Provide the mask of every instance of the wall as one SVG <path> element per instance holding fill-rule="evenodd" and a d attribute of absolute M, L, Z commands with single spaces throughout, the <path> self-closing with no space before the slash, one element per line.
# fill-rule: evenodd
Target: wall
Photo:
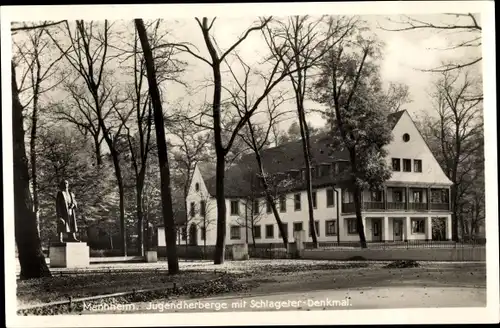
<path fill-rule="evenodd" d="M 300 257 L 304 259 L 319 260 L 348 260 L 355 257 L 362 257 L 367 260 L 405 260 L 428 261 L 486 261 L 486 254 L 485 247 L 460 247 L 456 248 L 443 248 L 399 249 L 388 249 L 344 250 L 304 250 Z"/>
<path fill-rule="evenodd" d="M 391 158 L 401 158 L 401 172 L 394 172 L 388 182 L 408 182 L 421 183 L 451 185 L 451 181 L 446 176 L 422 137 L 411 118 L 409 114 L 405 112 L 396 125 L 393 130 L 393 141 L 385 148 L 388 152 L 387 161 L 392 168 Z M 403 172 L 402 158 L 412 159 L 412 172 Z M 422 159 L 422 173 L 414 172 L 413 159 Z M 407 143 L 403 141 L 403 136 L 406 132 L 410 135 L 410 139 Z"/>

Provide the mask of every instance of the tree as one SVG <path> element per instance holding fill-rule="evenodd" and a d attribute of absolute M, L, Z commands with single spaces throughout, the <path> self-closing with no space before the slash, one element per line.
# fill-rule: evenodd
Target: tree
<path fill-rule="evenodd" d="M 110 151 L 120 196 L 120 220 L 122 253 L 125 257 L 127 253 L 127 235 L 124 198 L 124 187 L 122 173 L 122 169 L 120 165 L 120 154 L 117 148 L 117 144 L 120 139 L 124 118 L 128 119 L 132 113 L 131 109 L 121 115 L 123 107 L 119 107 L 123 101 L 118 93 L 113 91 L 114 87 L 111 82 L 105 68 L 112 58 L 108 52 L 111 26 L 106 19 L 102 28 L 99 32 L 99 25 L 92 21 L 88 22 L 77 20 L 74 33 L 68 22 L 65 22 L 65 31 L 70 41 L 71 52 L 64 51 L 60 42 L 48 33 L 54 43 L 77 73 L 77 76 L 83 80 L 90 96 L 88 100 L 84 95 L 82 100 L 88 108 L 92 109 L 97 119 L 98 125 L 102 131 L 103 137 Z M 116 113 L 121 119 L 111 120 L 110 113 Z M 118 121 L 117 125 L 113 127 L 112 121 Z M 106 105 L 112 110 L 106 111 Z"/>
<path fill-rule="evenodd" d="M 231 131 L 225 131 L 229 136 L 226 143 L 223 137 L 224 133 L 222 126 L 222 96 L 223 86 L 222 81 L 221 66 L 229 54 L 235 51 L 238 46 L 254 31 L 262 31 L 271 20 L 271 18 L 267 18 L 261 19 L 260 24 L 247 29 L 240 38 L 224 52 L 216 50 L 217 43 L 210 33 L 216 18 L 209 23 L 208 18 L 204 17 L 201 22 L 198 18 L 196 20 L 200 28 L 208 51 L 210 56 L 209 60 L 195 53 L 187 45 L 176 45 L 210 66 L 213 74 L 213 99 L 211 103 L 212 115 L 212 128 L 214 135 L 214 144 L 216 156 L 216 189 L 217 211 L 217 234 L 216 249 L 214 257 L 214 264 L 222 264 L 224 260 L 226 228 L 226 207 L 224 193 L 224 182 L 225 164 L 226 158 L 238 136 L 239 131 L 245 126 L 247 121 L 254 113 L 261 103 L 277 84 L 281 82 L 290 72 L 287 68 L 290 63 L 286 63 L 285 52 L 289 50 L 284 46 L 277 46 L 273 48 L 274 53 L 272 58 L 267 58 L 266 63 L 270 67 L 269 74 L 260 74 L 264 86 L 263 91 L 259 97 L 255 100 L 249 110 L 242 115 L 243 111 L 236 108 L 240 116 Z M 200 119 L 207 116 L 200 113 Z"/>
<path fill-rule="evenodd" d="M 349 42 L 342 41 L 334 48 L 329 51 L 323 59 L 319 77 L 315 84 L 317 92 L 315 96 L 317 101 L 327 106 L 327 117 L 331 125 L 332 145 L 333 149 L 346 149 L 349 155 L 351 183 L 356 215 L 357 227 L 362 248 L 367 248 L 361 211 L 362 205 L 362 190 L 367 189 L 375 190 L 381 188 L 383 184 L 391 175 L 385 159 L 386 152 L 383 147 L 391 142 L 392 136 L 390 128 L 387 122 L 387 112 L 383 105 L 386 101 L 386 95 L 382 89 L 378 65 L 376 61 L 379 46 L 376 40 L 364 38 L 359 35 Z"/>
<path fill-rule="evenodd" d="M 25 147 L 25 141 L 22 106 L 19 100 L 19 92 L 17 86 L 14 62 L 11 66 L 12 74 L 11 80 L 12 90 L 12 118 L 13 140 L 14 183 L 15 236 L 17 247 L 19 260 L 21 268 L 20 279 L 28 279 L 52 276 L 51 275 L 42 252 L 40 238 L 38 233 L 36 216 L 33 211 L 33 207 L 29 185 L 29 175 Z"/>
<path fill-rule="evenodd" d="M 437 119 L 429 118 L 424 130 L 430 145 L 446 174 L 453 183 L 451 190 L 451 203 L 453 220 L 452 239 L 458 241 L 460 229 L 463 240 L 467 227 L 465 223 L 466 212 L 472 211 L 470 202 L 477 200 L 478 205 L 482 203 L 481 189 L 477 184 L 482 178 L 484 174 L 484 147 L 482 109 L 482 99 L 473 97 L 481 87 L 480 79 L 475 79 L 466 71 L 456 70 L 441 73 L 434 86 L 434 91 L 431 95 L 434 101 Z M 477 207 L 477 212 L 483 211 Z"/>
<path fill-rule="evenodd" d="M 172 202 L 172 197 L 170 187 L 170 176 L 168 158 L 167 145 L 165 135 L 162 105 L 157 82 L 153 54 L 148 39 L 147 32 L 142 19 L 135 19 L 135 24 L 142 48 L 146 67 L 149 89 L 149 93 L 151 98 L 154 111 L 154 116 L 160 172 L 161 183 L 161 195 L 163 207 L 163 219 L 165 227 L 165 236 L 167 248 L 168 265 L 169 273 L 174 274 L 179 273 L 179 267 L 175 241 L 176 237 L 175 222 L 173 217 Z"/>
<path fill-rule="evenodd" d="M 441 16 L 442 18 L 439 22 L 430 20 L 422 20 L 406 15 L 402 15 L 399 20 L 388 19 L 388 21 L 402 27 L 394 28 L 381 28 L 388 31 L 429 30 L 439 32 L 448 32 L 447 39 L 451 42 L 450 46 L 441 50 L 448 51 L 453 51 L 459 49 L 481 48 L 481 40 L 482 28 L 479 19 L 478 14 L 468 13 L 446 13 Z M 479 51 L 479 55 L 474 55 L 466 59 L 462 62 L 452 62 L 444 63 L 437 67 L 424 70 L 430 72 L 449 72 L 468 67 L 472 67 L 481 62 L 482 58 Z M 452 33 L 457 36 L 459 37 L 453 37 Z"/>
<path fill-rule="evenodd" d="M 352 32 L 355 20 L 342 18 L 336 19 L 330 17 L 327 23 L 327 15 L 318 19 L 314 19 L 308 16 L 291 16 L 284 22 L 279 22 L 279 26 L 272 35 L 272 41 L 267 43 L 273 48 L 277 42 L 283 42 L 291 51 L 287 54 L 291 63 L 287 68 L 288 70 L 295 69 L 295 72 L 289 74 L 289 78 L 294 91 L 300 135 L 302 143 L 303 152 L 306 169 L 306 187 L 308 202 L 309 230 L 311 234 L 313 242 L 313 247 L 318 248 L 317 234 L 315 226 L 312 190 L 311 160 L 310 147 L 310 133 L 306 118 L 306 111 L 305 104 L 308 87 L 310 72 L 324 55 L 328 51 Z"/>
<path fill-rule="evenodd" d="M 19 88 L 19 96 L 28 100 L 21 106 L 30 112 L 30 134 L 29 159 L 34 211 L 37 218 L 37 223 L 38 231 L 40 228 L 39 205 L 37 167 L 37 157 L 38 153 L 36 148 L 37 144 L 38 129 L 41 124 L 39 121 L 40 111 L 43 110 L 41 97 L 60 83 L 60 80 L 52 81 L 55 71 L 55 66 L 63 56 L 61 56 L 47 63 L 43 59 L 50 55 L 49 42 L 43 37 L 48 27 L 26 30 L 21 34 L 29 40 L 17 41 L 13 40 L 16 49 L 14 57 L 18 57 L 17 64 L 25 67 L 24 72 L 21 77 Z M 46 24 L 49 22 L 44 22 L 41 24 Z M 28 82 L 27 86 L 23 85 Z"/>

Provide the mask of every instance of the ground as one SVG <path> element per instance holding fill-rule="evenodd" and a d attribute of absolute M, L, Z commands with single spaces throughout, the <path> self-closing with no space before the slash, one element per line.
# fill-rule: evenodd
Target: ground
<path fill-rule="evenodd" d="M 141 263 L 92 265 L 91 270 L 105 271 L 112 269 L 111 273 L 94 273 L 57 277 L 51 280 L 18 283 L 18 305 L 23 305 L 49 301 L 64 297 L 64 290 L 70 285 L 79 292 L 73 297 L 88 296 L 103 293 L 129 290 L 133 288 L 145 288 L 175 281 L 180 285 L 194 280 L 200 283 L 197 288 L 175 294 L 151 296 L 143 300 L 137 298 L 122 300 L 130 306 L 125 310 L 113 308 L 92 308 L 93 312 L 115 313 L 120 312 L 171 312 L 200 311 L 200 306 L 211 306 L 212 310 L 229 311 L 250 311 L 283 309 L 294 310 L 321 310 L 351 308 L 355 309 L 429 307 L 475 307 L 486 306 L 486 268 L 484 263 L 420 262 L 417 268 L 386 269 L 387 262 L 354 262 L 291 260 L 251 260 L 238 262 L 230 262 L 217 266 L 209 262 L 181 262 L 181 269 L 186 272 L 176 277 L 168 276 L 165 271 L 153 271 L 167 268 L 165 262 L 150 264 Z M 208 281 L 219 278 L 223 282 L 230 277 L 231 285 L 217 283 L 215 288 Z M 133 273 L 122 272 L 131 269 L 143 272 Z M 33 293 L 35 287 L 42 293 Z M 68 272 L 62 268 L 56 272 Z"/>

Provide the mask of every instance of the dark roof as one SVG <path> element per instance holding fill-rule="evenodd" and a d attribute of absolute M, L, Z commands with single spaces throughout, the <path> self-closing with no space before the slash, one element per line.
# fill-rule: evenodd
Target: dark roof
<path fill-rule="evenodd" d="M 262 193 L 263 190 L 257 175 L 259 171 L 255 155 L 252 153 L 243 156 L 238 164 L 232 166 L 225 171 L 225 193 L 226 197 L 244 197 L 254 193 Z M 264 168 L 267 174 L 273 175 L 284 173 L 305 168 L 305 164 L 302 147 L 302 140 L 285 143 L 277 147 L 266 149 L 261 152 L 261 156 Z M 330 140 L 327 133 L 321 133 L 310 138 L 311 150 L 311 164 L 315 166 L 323 164 L 329 164 L 340 161 L 344 162 L 348 161 L 348 155 L 347 151 L 342 151 L 332 152 L 329 146 Z M 321 185 L 330 185 L 339 181 L 339 176 L 334 178 L 332 176 L 313 179 L 313 186 L 317 187 Z M 216 180 L 214 175 L 204 181 L 208 190 L 211 195 L 215 195 Z M 303 181 L 299 181 L 289 189 L 304 189 Z"/>
<path fill-rule="evenodd" d="M 395 126 L 398 122 L 406 110 L 402 110 L 397 112 L 389 114 L 388 117 L 388 121 L 390 124 L 391 130 L 394 129 Z"/>
<path fill-rule="evenodd" d="M 236 197 L 245 197 L 257 193 L 263 193 L 263 189 L 257 176 L 258 168 L 254 153 L 243 155 L 239 163 L 228 168 L 225 173 L 225 194 L 227 198 Z M 277 147 L 262 150 L 261 154 L 264 170 L 271 175 L 304 169 L 305 165 L 302 144 L 302 140 L 285 143 Z M 330 164 L 334 162 L 349 162 L 349 157 L 347 150 L 337 151 L 332 152 L 330 145 L 331 139 L 327 131 L 310 137 L 311 153 L 311 163 L 313 167 L 323 164 Z M 317 188 L 322 186 L 335 185 L 339 186 L 343 185 L 349 181 L 349 174 L 345 172 L 334 176 L 329 176 L 313 178 L 312 185 Z M 208 190 L 211 195 L 215 196 L 216 186 L 215 170 L 208 176 L 204 176 L 204 180 Z M 388 115 L 388 121 L 392 130 L 405 112 L 405 109 Z M 286 191 L 299 190 L 305 190 L 305 181 L 298 179 L 294 185 L 290 185 Z"/>

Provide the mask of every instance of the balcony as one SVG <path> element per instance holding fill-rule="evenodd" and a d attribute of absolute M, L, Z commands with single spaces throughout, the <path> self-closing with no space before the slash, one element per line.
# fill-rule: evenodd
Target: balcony
<path fill-rule="evenodd" d="M 407 211 L 428 211 L 428 205 L 432 211 L 449 211 L 449 203 L 431 203 L 429 204 L 425 202 L 417 203 L 412 202 L 408 203 L 408 210 L 405 202 L 387 202 L 387 207 L 385 202 L 363 202 L 362 211 Z M 355 208 L 354 203 L 350 202 L 351 203 L 342 203 L 342 213 L 355 213 Z"/>

